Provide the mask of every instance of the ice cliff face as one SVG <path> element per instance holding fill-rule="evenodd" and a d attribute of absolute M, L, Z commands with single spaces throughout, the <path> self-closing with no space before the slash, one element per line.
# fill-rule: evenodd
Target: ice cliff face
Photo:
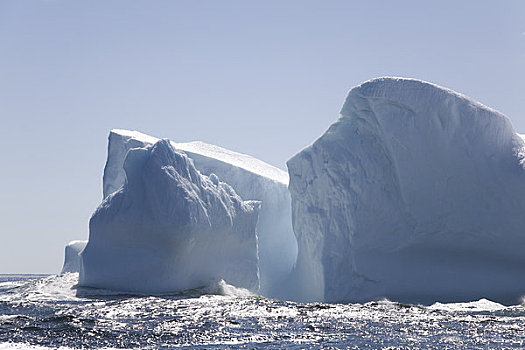
<path fill-rule="evenodd" d="M 168 140 L 162 140 L 145 147 L 130 149 L 123 164 L 126 181 L 120 189 L 107 196 L 91 218 L 89 240 L 81 255 L 82 265 L 80 270 L 79 285 L 134 292 L 157 293 L 180 291 L 203 286 L 222 279 L 233 285 L 257 291 L 259 286 L 256 226 L 259 207 L 259 202 L 242 200 L 231 187 L 214 174 L 207 176 L 200 174 L 187 156 L 174 148 Z"/>
<path fill-rule="evenodd" d="M 351 90 L 342 109 L 340 118 L 313 144 L 288 161 L 292 200 L 293 224 L 299 247 L 297 264 L 294 274 L 297 298 L 302 300 L 361 301 L 384 297 L 409 302 L 476 300 L 483 297 L 507 303 L 517 302 L 525 292 L 525 174 L 523 166 L 524 142 L 514 131 L 508 119 L 499 113 L 452 91 L 422 81 L 394 78 L 382 78 L 367 82 Z"/>
<path fill-rule="evenodd" d="M 193 160 L 196 168 L 204 175 L 216 174 L 220 179 L 233 187 L 236 193 L 244 199 L 259 200 L 261 204 L 257 226 L 259 257 L 260 280 L 261 286 L 260 293 L 266 296 L 277 297 L 285 295 L 285 282 L 297 257 L 297 243 L 291 227 L 291 201 L 288 189 L 288 174 L 281 170 L 252 157 L 202 142 L 178 143 L 170 142 L 176 149 L 182 151 Z M 104 198 L 120 189 L 124 185 L 126 177 L 123 165 L 128 150 L 135 147 L 146 147 L 155 143 L 159 139 L 135 131 L 121 130 L 112 130 L 109 137 L 108 156 L 104 172 L 103 184 Z"/>

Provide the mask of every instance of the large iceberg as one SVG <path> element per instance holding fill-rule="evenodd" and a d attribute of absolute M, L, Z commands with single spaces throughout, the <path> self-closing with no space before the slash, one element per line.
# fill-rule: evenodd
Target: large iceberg
<path fill-rule="evenodd" d="M 244 199 L 261 201 L 261 206 L 257 225 L 260 280 L 260 293 L 265 296 L 280 297 L 285 295 L 287 287 L 286 283 L 297 256 L 297 243 L 292 230 L 291 219 L 291 201 L 288 189 L 288 174 L 284 171 L 247 155 L 231 151 L 217 146 L 199 142 L 179 143 L 171 142 L 172 146 L 181 151 L 191 158 L 199 172 L 205 175 L 216 174 L 221 180 L 231 185 L 237 194 Z M 128 151 L 133 148 L 150 146 L 160 139 L 135 131 L 114 129 L 109 133 L 108 156 L 104 171 L 103 184 L 103 194 L 105 198 L 117 191 L 125 184 L 126 176 L 124 169 L 124 160 Z"/>
<path fill-rule="evenodd" d="M 524 143 L 505 116 L 455 92 L 422 81 L 396 78 L 379 78 L 365 83 L 351 90 L 342 109 L 340 118 L 314 143 L 289 160 L 290 188 L 292 197 L 293 227 L 298 240 L 298 256 L 294 276 L 296 297 L 301 300 L 338 301 L 365 301 L 384 297 L 404 302 L 465 301 L 486 298 L 506 303 L 517 303 L 525 293 L 525 194 Z"/>
<path fill-rule="evenodd" d="M 129 150 L 123 164 L 126 180 L 124 186 L 106 197 L 91 218 L 89 240 L 81 255 L 79 285 L 124 291 L 151 293 L 159 293 L 179 291 L 206 286 L 221 280 L 256 292 L 259 287 L 256 226 L 260 202 L 242 200 L 229 185 L 223 182 L 214 173 L 209 176 L 200 174 L 186 155 L 174 148 L 168 140 L 161 140 L 151 145 Z"/>

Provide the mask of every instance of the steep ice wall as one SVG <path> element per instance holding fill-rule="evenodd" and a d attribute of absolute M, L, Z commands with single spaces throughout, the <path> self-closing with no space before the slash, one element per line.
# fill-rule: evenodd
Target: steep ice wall
<path fill-rule="evenodd" d="M 183 153 L 175 150 L 168 140 L 161 140 L 152 145 L 128 150 L 123 166 L 127 182 L 117 191 L 107 196 L 91 218 L 89 240 L 81 255 L 82 261 L 78 285 L 135 292 L 158 293 L 179 291 L 204 286 L 222 279 L 228 283 L 254 291 L 259 288 L 256 226 L 259 206 L 259 202 L 242 200 L 231 187 L 212 174 L 208 177 L 199 173 L 189 158 Z"/>
<path fill-rule="evenodd" d="M 276 297 L 283 295 L 283 287 L 296 259 L 297 253 L 297 243 L 291 227 L 291 201 L 288 189 L 288 173 L 252 157 L 202 142 L 177 143 L 170 142 L 176 149 L 184 151 L 194 162 L 196 168 L 204 175 L 216 174 L 220 179 L 233 187 L 237 194 L 243 198 L 261 201 L 261 206 L 257 227 L 259 254 L 259 264 L 261 288 L 260 293 L 266 296 Z M 158 139 L 136 131 L 120 130 L 115 129 L 109 133 L 108 156 L 105 168 L 103 182 L 104 198 L 120 188 L 124 183 L 126 178 L 123 167 L 125 156 L 129 149 L 136 147 L 143 147 L 156 143 Z"/>
<path fill-rule="evenodd" d="M 298 260 L 294 275 L 297 285 L 296 295 L 302 300 L 361 301 L 384 297 L 409 302 L 477 300 L 483 297 L 507 303 L 517 302 L 525 292 L 525 174 L 523 166 L 524 142 L 515 132 L 505 116 L 457 93 L 422 81 L 393 78 L 380 78 L 365 83 L 351 90 L 342 109 L 340 118 L 313 144 L 288 161 L 292 200 L 293 224 L 299 247 Z"/>
<path fill-rule="evenodd" d="M 65 248 L 65 255 L 63 267 L 61 273 L 74 272 L 80 272 L 80 252 L 83 250 L 87 243 L 87 241 L 80 241 L 70 241 Z"/>

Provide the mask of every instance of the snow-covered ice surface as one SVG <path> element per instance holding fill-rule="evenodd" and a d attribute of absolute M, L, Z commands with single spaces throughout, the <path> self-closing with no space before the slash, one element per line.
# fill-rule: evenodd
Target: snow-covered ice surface
<path fill-rule="evenodd" d="M 284 184 L 288 184 L 288 174 L 284 171 L 248 155 L 228 150 L 218 146 L 209 144 L 199 141 L 180 143 L 172 142 L 172 145 L 177 149 L 184 151 L 191 159 L 195 155 L 211 158 L 217 161 L 225 163 L 232 167 L 242 169 L 277 182 Z M 132 148 L 142 147 L 156 143 L 159 139 L 155 137 L 136 131 L 120 129 L 112 129 L 109 136 L 108 155 L 108 159 L 104 173 L 103 192 L 104 197 L 112 193 L 121 187 L 124 183 L 125 179 L 125 175 L 122 171 L 122 167 L 127 151 Z"/>
<path fill-rule="evenodd" d="M 213 281 L 224 280 L 238 287 L 242 287 L 257 292 L 259 288 L 256 226 L 260 202 L 242 200 L 229 185 L 223 182 L 214 173 L 209 176 L 200 174 L 185 154 L 175 150 L 169 140 L 161 140 L 150 146 L 128 150 L 123 167 L 126 174 L 126 183 L 118 190 L 107 196 L 91 217 L 88 243 L 80 254 L 81 262 L 79 285 L 84 286 L 134 292 L 159 293 L 182 291 L 208 285 Z"/>
<path fill-rule="evenodd" d="M 383 301 L 353 304 L 300 303 L 280 301 L 247 295 L 230 286 L 229 290 L 218 288 L 216 294 L 203 294 L 195 291 L 187 295 L 144 296 L 116 295 L 101 290 L 87 297 L 78 297 L 75 285 L 79 274 L 69 273 L 64 275 L 33 279 L 0 275 L 0 349 L 25 349 L 40 350 L 52 348 L 72 349 L 76 348 L 105 349 L 125 348 L 130 349 L 186 348 L 207 349 L 244 348 L 275 348 L 298 349 L 311 348 L 404 349 L 484 349 L 525 348 L 525 307 L 518 305 L 509 307 L 483 300 L 457 304 L 438 304 L 428 307 Z"/>
<path fill-rule="evenodd" d="M 174 148 L 187 154 L 194 162 L 196 168 L 204 175 L 216 174 L 221 180 L 231 185 L 239 196 L 246 200 L 255 200 L 262 201 L 257 225 L 261 294 L 274 297 L 280 297 L 284 295 L 287 278 L 297 257 L 297 243 L 291 227 L 291 201 L 288 189 L 288 174 L 284 171 L 245 154 L 235 152 L 213 145 L 200 142 L 178 143 L 170 142 Z M 126 178 L 123 165 L 128 150 L 138 147 L 145 147 L 153 144 L 160 139 L 135 131 L 114 129 L 109 133 L 108 156 L 104 171 L 103 186 L 103 196 L 107 197 L 123 186 Z"/>
<path fill-rule="evenodd" d="M 299 253 L 294 277 L 298 285 L 296 292 L 300 300 L 351 301 L 366 301 L 384 297 L 398 301 L 429 304 L 438 301 L 470 301 L 485 298 L 511 304 L 520 301 L 525 292 L 525 198 L 524 141 L 514 130 L 505 116 L 462 95 L 426 82 L 399 78 L 379 78 L 367 82 L 351 90 L 342 109 L 340 118 L 319 139 L 288 161 L 295 233 L 298 237 Z"/>
<path fill-rule="evenodd" d="M 66 245 L 65 250 L 64 262 L 61 274 L 62 273 L 71 272 L 80 272 L 80 253 L 85 247 L 88 241 L 83 241 L 75 240 L 77 241 L 72 241 Z"/>

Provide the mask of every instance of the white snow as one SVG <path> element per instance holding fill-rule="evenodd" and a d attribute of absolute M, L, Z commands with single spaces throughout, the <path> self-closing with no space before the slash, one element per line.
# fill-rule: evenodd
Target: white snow
<path fill-rule="evenodd" d="M 294 277 L 297 300 L 362 301 L 384 298 L 413 303 L 453 302 L 476 300 L 484 298 L 504 303 L 517 303 L 525 292 L 525 199 L 524 140 L 515 133 L 506 116 L 462 95 L 426 82 L 399 78 L 382 78 L 369 81 L 351 90 L 341 111 L 342 116 L 313 144 L 288 161 L 295 233 L 298 239 L 299 251 Z"/>
<path fill-rule="evenodd" d="M 215 281 L 223 280 L 230 284 L 256 292 L 259 288 L 256 225 L 260 202 L 242 200 L 229 185 L 223 182 L 215 175 L 206 176 L 199 173 L 186 155 L 174 149 L 169 140 L 161 140 L 152 145 L 128 150 L 123 166 L 126 177 L 126 184 L 115 192 L 107 196 L 91 218 L 89 240 L 81 255 L 79 286 L 145 293 L 161 293 L 181 291 L 210 285 Z"/>
<path fill-rule="evenodd" d="M 76 272 L 78 273 L 80 270 L 80 253 L 85 247 L 88 241 L 82 241 L 77 240 L 69 242 L 65 249 L 65 255 L 63 267 L 61 273 Z"/>
<path fill-rule="evenodd" d="M 172 146 L 177 150 L 181 150 L 193 160 L 196 168 L 204 175 L 216 174 L 220 179 L 233 187 L 237 194 L 244 199 L 248 199 L 261 201 L 261 207 L 257 227 L 259 255 L 259 264 L 261 288 L 260 293 L 266 296 L 276 297 L 283 295 L 284 284 L 295 262 L 297 254 L 297 243 L 291 227 L 291 201 L 288 189 L 288 174 L 284 171 L 261 161 L 250 156 L 201 142 L 177 143 L 171 141 Z M 123 186 L 126 178 L 123 167 L 125 156 L 129 149 L 136 147 L 147 147 L 160 139 L 135 131 L 115 129 L 109 133 L 108 156 L 104 172 L 103 184 L 105 197 L 116 191 Z"/>

